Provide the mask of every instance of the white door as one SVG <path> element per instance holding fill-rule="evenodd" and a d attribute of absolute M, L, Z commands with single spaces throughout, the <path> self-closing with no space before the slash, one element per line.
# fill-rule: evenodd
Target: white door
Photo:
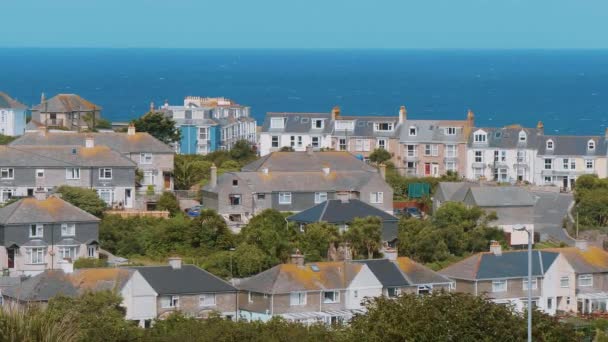
<path fill-rule="evenodd" d="M 125 189 L 125 208 L 132 208 L 133 204 L 132 192 L 131 189 Z"/>
<path fill-rule="evenodd" d="M 438 177 L 439 175 L 439 165 L 434 163 L 433 165 L 432 163 L 432 170 L 431 172 L 433 177 Z"/>

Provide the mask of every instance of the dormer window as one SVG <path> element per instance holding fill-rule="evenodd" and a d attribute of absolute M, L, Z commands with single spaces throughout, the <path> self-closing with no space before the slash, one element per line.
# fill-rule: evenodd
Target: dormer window
<path fill-rule="evenodd" d="M 524 131 L 520 131 L 519 134 L 519 142 L 526 142 L 527 138 L 527 136 L 525 132 Z"/>
<path fill-rule="evenodd" d="M 409 135 L 412 136 L 417 136 L 417 128 L 414 126 L 410 126 L 409 131 Z"/>
<path fill-rule="evenodd" d="M 312 122 L 312 128 L 315 129 L 323 129 L 324 127 L 324 120 L 322 119 L 313 119 Z"/>
<path fill-rule="evenodd" d="M 552 140 L 548 140 L 546 143 L 546 149 L 549 150 L 553 150 L 554 148 L 554 142 Z"/>
<path fill-rule="evenodd" d="M 351 131 L 354 130 L 354 121 L 339 120 L 335 122 L 335 130 L 338 131 L 343 131 L 347 130 Z"/>
<path fill-rule="evenodd" d="M 456 135 L 456 127 L 447 127 L 445 130 L 445 134 L 448 135 Z"/>
<path fill-rule="evenodd" d="M 487 135 L 485 132 L 482 131 L 474 133 L 474 142 L 477 143 L 486 143 L 487 141 Z"/>
<path fill-rule="evenodd" d="M 374 130 L 377 131 L 392 131 L 393 129 L 393 123 L 387 122 L 381 122 L 377 123 L 374 123 Z"/>
<path fill-rule="evenodd" d="M 271 128 L 277 129 L 281 129 L 285 128 L 285 118 L 281 117 L 276 117 L 278 118 L 271 118 L 270 127 Z"/>
<path fill-rule="evenodd" d="M 590 151 L 594 151 L 595 149 L 595 142 L 593 140 L 589 140 L 587 145 L 587 149 Z"/>

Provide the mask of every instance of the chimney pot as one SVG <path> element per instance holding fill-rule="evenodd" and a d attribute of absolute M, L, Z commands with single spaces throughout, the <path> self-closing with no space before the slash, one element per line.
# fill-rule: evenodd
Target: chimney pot
<path fill-rule="evenodd" d="M 85 139 L 85 147 L 88 148 L 93 148 L 94 146 L 94 138 L 91 136 L 87 136 Z"/>
<path fill-rule="evenodd" d="M 332 120 L 336 120 L 340 115 L 340 107 L 338 106 L 334 106 L 332 110 L 331 116 Z"/>
<path fill-rule="evenodd" d="M 587 250 L 588 246 L 588 241 L 586 240 L 575 240 L 575 247 L 583 251 Z"/>
<path fill-rule="evenodd" d="M 492 240 L 490 244 L 490 252 L 497 256 L 501 256 L 502 254 L 502 249 L 501 244 L 494 240 Z"/>
<path fill-rule="evenodd" d="M 474 112 L 470 109 L 468 109 L 467 114 L 467 120 L 472 122 L 474 119 Z"/>
<path fill-rule="evenodd" d="M 210 169 L 210 186 L 212 187 L 216 187 L 217 185 L 217 168 L 215 164 L 213 163 Z"/>
<path fill-rule="evenodd" d="M 290 263 L 299 266 L 304 266 L 304 257 L 301 253 L 299 249 L 296 249 L 295 253 L 290 256 Z"/>
<path fill-rule="evenodd" d="M 168 260 L 168 262 L 172 269 L 181 269 L 182 265 L 182 259 L 179 257 L 170 257 Z"/>
<path fill-rule="evenodd" d="M 127 134 L 130 136 L 135 135 L 136 131 L 136 129 L 133 123 L 132 123 L 131 124 L 130 123 L 128 127 Z"/>
<path fill-rule="evenodd" d="M 537 126 L 537 130 L 539 135 L 545 134 L 544 133 L 544 125 L 542 121 L 538 121 Z"/>
<path fill-rule="evenodd" d="M 405 106 L 401 106 L 399 112 L 399 124 L 403 124 L 407 119 L 407 111 Z"/>

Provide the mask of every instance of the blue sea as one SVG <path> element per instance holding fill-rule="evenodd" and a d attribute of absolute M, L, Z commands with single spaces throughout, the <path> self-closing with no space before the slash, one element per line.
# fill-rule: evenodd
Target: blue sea
<path fill-rule="evenodd" d="M 578 50 L 260 50 L 78 49 L 0 49 L 0 89 L 29 105 L 38 104 L 42 91 L 48 97 L 58 93 L 77 93 L 103 107 L 102 116 L 113 121 L 126 121 L 144 114 L 152 101 L 159 106 L 166 98 L 172 104 L 180 104 L 187 95 L 228 97 L 242 104 L 251 106 L 253 115 L 260 121 L 268 111 L 328 111 L 338 104 L 344 114 L 363 115 L 396 115 L 400 105 L 407 105 L 409 119 L 464 119 L 468 108 L 475 112 L 477 125 L 501 126 L 516 123 L 533 126 L 542 119 L 547 133 L 572 134 L 603 134 L 608 122 L 608 50 L 583 51 Z"/>

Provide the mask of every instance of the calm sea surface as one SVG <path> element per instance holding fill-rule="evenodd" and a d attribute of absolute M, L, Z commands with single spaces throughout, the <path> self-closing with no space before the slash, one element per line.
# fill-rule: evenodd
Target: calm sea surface
<path fill-rule="evenodd" d="M 400 105 L 407 105 L 409 118 L 426 119 L 464 119 L 468 107 L 475 111 L 477 125 L 505 125 L 515 123 L 534 126 L 538 120 L 544 121 L 546 132 L 565 134 L 603 134 L 608 122 L 608 51 L 501 51 L 393 50 L 236 50 L 68 49 L 0 49 L 0 89 L 29 105 L 38 104 L 42 92 L 49 96 L 59 93 L 77 93 L 103 107 L 102 116 L 114 121 L 125 121 L 144 114 L 152 100 L 158 105 L 168 99 L 172 105 L 181 103 L 186 95 L 225 96 L 252 107 L 253 114 L 259 121 L 267 111 L 329 111 L 333 105 L 340 105 L 344 114 L 379 115 L 396 114 Z"/>

